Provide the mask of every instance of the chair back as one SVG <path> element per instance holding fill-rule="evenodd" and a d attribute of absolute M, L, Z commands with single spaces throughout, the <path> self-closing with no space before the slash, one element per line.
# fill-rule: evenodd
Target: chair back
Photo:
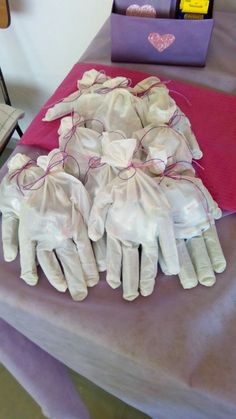
<path fill-rule="evenodd" d="M 6 28 L 10 26 L 10 12 L 8 0 L 0 0 L 0 28 Z"/>

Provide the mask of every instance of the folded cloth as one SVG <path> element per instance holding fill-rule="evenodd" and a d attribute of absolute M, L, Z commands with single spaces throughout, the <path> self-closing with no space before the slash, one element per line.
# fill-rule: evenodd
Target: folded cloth
<path fill-rule="evenodd" d="M 201 179 L 213 197 L 218 203 L 221 209 L 232 211 L 236 211 L 236 196 L 235 192 L 236 179 L 235 158 L 236 142 L 235 144 L 236 130 L 236 120 L 235 116 L 236 106 L 236 97 L 234 96 L 178 81 L 172 81 L 167 85 L 171 95 L 175 96 L 175 100 L 177 104 L 189 119 L 192 127 L 204 156 L 201 161 L 204 170 L 199 169 L 197 174 Z M 109 76 L 114 77 L 122 75 L 132 80 L 133 85 L 150 76 L 149 74 L 129 70 L 121 68 L 111 67 L 97 64 L 85 63 L 78 63 L 73 67 L 71 71 L 50 99 L 38 114 L 21 139 L 19 144 L 25 144 L 39 146 L 48 150 L 58 147 L 58 131 L 60 120 L 47 123 L 42 121 L 47 109 L 57 101 L 64 98 L 77 89 L 77 79 L 82 78 L 83 72 L 93 68 L 101 71 L 102 69 Z M 189 100 L 187 102 L 183 96 Z"/>
<path fill-rule="evenodd" d="M 11 106 L 4 104 L 0 104 L 0 148 L 2 143 L 3 145 L 5 141 L 14 129 L 19 119 L 23 117 L 24 115 L 24 111 L 14 108 Z"/>

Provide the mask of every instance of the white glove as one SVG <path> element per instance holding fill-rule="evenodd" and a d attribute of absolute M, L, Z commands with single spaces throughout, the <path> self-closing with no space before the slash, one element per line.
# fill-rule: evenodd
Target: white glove
<path fill-rule="evenodd" d="M 39 263 L 50 283 L 59 291 L 64 292 L 68 288 L 73 299 L 79 301 L 84 299 L 87 295 L 87 287 L 93 286 L 97 284 L 99 277 L 91 245 L 88 236 L 86 226 L 90 210 L 90 199 L 81 182 L 63 171 L 62 164 L 57 163 L 63 160 L 58 150 L 54 150 L 47 156 L 40 156 L 36 162 L 45 172 L 45 177 L 38 180 L 32 188 L 31 192 L 21 205 L 20 215 L 19 234 L 21 273 L 21 277 L 28 285 L 35 285 L 38 280 L 36 261 L 36 254 Z"/>
<path fill-rule="evenodd" d="M 95 198 L 100 192 L 107 185 L 116 177 L 119 172 L 117 167 L 127 167 L 133 155 L 133 145 L 136 144 L 135 140 L 130 140 L 126 139 L 123 132 L 119 131 L 113 132 L 104 132 L 100 139 L 101 149 L 101 154 L 96 157 L 101 160 L 97 168 L 96 165 L 88 170 L 85 183 L 85 187 L 89 194 L 92 201 L 93 202 Z M 99 271 L 101 272 L 106 270 L 106 234 L 100 239 L 93 243 L 93 247 Z"/>
<path fill-rule="evenodd" d="M 222 214 L 218 206 L 202 183 L 200 179 L 188 176 L 177 176 L 176 179 L 165 177 L 158 182 L 160 187 L 171 205 L 176 239 L 180 265 L 180 271 L 179 276 L 182 286 L 186 289 L 195 287 L 199 283 L 206 286 L 212 286 L 216 280 L 214 272 L 219 273 L 223 272 L 226 266 L 226 262 L 222 251 L 214 223 L 214 219 L 219 219 Z M 165 263 L 160 262 L 164 273 L 169 273 Z"/>
<path fill-rule="evenodd" d="M 191 125 L 189 120 L 186 116 L 180 109 L 178 106 L 177 109 L 174 115 L 173 116 L 171 121 L 169 121 L 170 125 L 173 129 L 177 131 L 185 137 L 188 143 L 194 159 L 198 160 L 202 158 L 203 154 L 201 150 L 194 134 L 192 130 Z"/>
<path fill-rule="evenodd" d="M 68 173 L 76 177 L 82 181 L 84 181 L 84 177 L 88 169 L 89 162 L 90 158 L 98 156 L 102 154 L 101 136 L 98 132 L 83 126 L 83 120 L 70 117 L 64 117 L 61 121 L 59 131 L 59 147 L 62 152 L 68 153 L 69 157 L 65 161 L 64 169 Z"/>
<path fill-rule="evenodd" d="M 144 297 L 153 293 L 157 271 L 159 245 L 170 274 L 176 274 L 180 271 L 169 204 L 154 179 L 148 176 L 139 169 L 132 168 L 120 172 L 119 176 L 115 179 L 96 196 L 89 219 L 89 237 L 95 241 L 102 237 L 105 230 L 107 234 L 107 281 L 112 288 L 117 288 L 121 283 L 121 271 L 123 286 L 123 297 L 128 300 L 134 300 L 139 294 L 139 290 Z M 141 248 L 141 260 L 139 263 L 139 248 Z M 133 151 L 136 145 L 133 139 L 126 142 L 133 141 Z"/>
<path fill-rule="evenodd" d="M 86 127 L 102 133 L 102 131 L 110 131 L 122 129 L 128 137 L 135 131 L 142 128 L 141 122 L 136 110 L 136 104 L 142 100 L 137 98 L 130 93 L 128 89 L 119 87 L 123 83 L 125 83 L 128 79 L 119 77 L 107 81 L 103 83 L 102 87 L 89 94 L 83 94 L 73 102 L 73 106 L 68 107 L 68 113 L 73 110 L 75 114 L 84 118 Z M 44 119 L 46 122 L 62 115 L 57 112 L 54 108 L 48 110 Z"/>
<path fill-rule="evenodd" d="M 149 78 L 145 79 L 134 87 L 133 92 L 138 95 L 143 95 L 141 101 L 137 102 L 137 110 L 141 120 L 144 127 L 150 124 L 158 125 L 159 124 L 168 123 L 171 118 L 176 110 L 177 106 L 174 100 L 169 94 L 169 91 L 164 84 L 162 84 L 158 78 L 154 77 Z"/>
<path fill-rule="evenodd" d="M 60 102 L 54 105 L 48 109 L 42 121 L 51 121 L 62 117 L 69 114 L 75 110 L 77 101 L 82 94 L 88 94 L 96 90 L 101 87 L 103 83 L 110 79 L 103 73 L 97 71 L 93 69 L 84 73 L 82 79 L 77 81 L 77 88 L 79 89 L 69 95 Z"/>
<path fill-rule="evenodd" d="M 134 133 L 134 137 L 138 139 L 139 143 L 139 148 L 143 148 L 145 152 L 143 159 L 152 161 L 152 167 L 150 168 L 151 172 L 158 174 L 162 173 L 165 169 L 167 167 L 179 161 L 178 169 L 181 169 L 182 166 L 186 167 L 186 163 L 189 163 L 189 169 L 191 166 L 193 156 L 188 143 L 184 135 L 166 125 L 157 126 L 157 125 L 152 124 Z"/>
<path fill-rule="evenodd" d="M 0 185 L 0 210 L 2 213 L 2 238 L 4 259 L 8 262 L 12 261 L 16 258 L 18 251 L 18 231 L 20 208 L 22 202 L 24 198 L 24 194 L 19 190 L 18 184 L 29 184 L 41 175 L 43 174 L 42 169 L 36 166 L 36 162 L 29 157 L 23 154 L 18 153 L 10 159 L 8 163 L 8 172 L 3 179 Z"/>

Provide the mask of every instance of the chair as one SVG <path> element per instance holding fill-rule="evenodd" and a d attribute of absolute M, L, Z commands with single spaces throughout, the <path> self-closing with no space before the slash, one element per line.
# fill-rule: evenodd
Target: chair
<path fill-rule="evenodd" d="M 5 103 L 0 103 L 0 153 L 1 155 L 10 140 L 15 130 L 16 130 L 20 138 L 23 134 L 18 122 L 18 120 L 24 116 L 24 112 L 22 110 L 16 109 L 12 107 L 10 99 L 6 85 L 1 68 L 0 69 L 0 86 L 4 102 Z"/>

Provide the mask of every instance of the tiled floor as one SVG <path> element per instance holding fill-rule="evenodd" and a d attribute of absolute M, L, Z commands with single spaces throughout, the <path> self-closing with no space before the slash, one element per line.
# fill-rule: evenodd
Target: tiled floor
<path fill-rule="evenodd" d="M 112 396 L 77 374 L 71 371 L 71 375 L 76 387 L 80 393 L 82 398 L 87 406 L 89 410 L 92 419 L 147 419 L 147 416 L 125 404 L 118 399 Z M 0 419 L 44 419 L 40 408 L 29 395 L 17 382 L 5 368 L 0 365 Z M 0 158 L 0 168 L 11 153 L 15 145 L 15 141 L 13 138 Z"/>

